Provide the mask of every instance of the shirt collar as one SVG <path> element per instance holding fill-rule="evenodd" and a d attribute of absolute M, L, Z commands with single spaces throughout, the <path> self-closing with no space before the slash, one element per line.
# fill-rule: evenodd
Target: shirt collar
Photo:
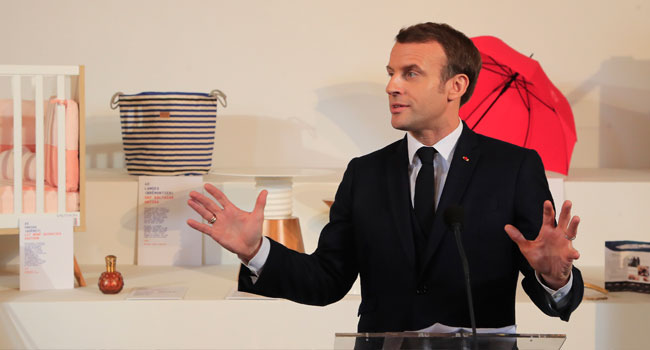
<path fill-rule="evenodd" d="M 435 144 L 433 146 L 441 157 L 448 163 L 452 153 L 462 132 L 463 126 L 462 120 L 454 131 L 453 131 Z M 407 131 L 407 143 L 409 164 L 412 166 L 419 162 L 419 158 L 415 155 L 418 149 L 425 146 L 422 144 L 409 133 Z"/>

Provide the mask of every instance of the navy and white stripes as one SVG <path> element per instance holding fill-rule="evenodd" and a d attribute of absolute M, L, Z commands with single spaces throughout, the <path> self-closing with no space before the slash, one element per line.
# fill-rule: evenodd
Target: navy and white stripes
<path fill-rule="evenodd" d="M 127 170 L 132 175 L 196 175 L 205 174 L 210 170 L 214 145 L 214 136 L 216 123 L 217 101 L 216 96 L 204 93 L 162 92 L 144 92 L 139 94 L 119 96 L 120 117 Z"/>

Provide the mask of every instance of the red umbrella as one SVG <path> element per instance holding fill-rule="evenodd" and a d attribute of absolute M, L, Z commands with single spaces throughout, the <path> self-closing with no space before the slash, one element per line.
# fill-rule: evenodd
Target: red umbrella
<path fill-rule="evenodd" d="M 537 61 L 516 51 L 499 39 L 490 36 L 471 38 L 481 54 L 483 64 L 472 98 L 460 108 L 460 115 L 470 128 L 479 133 L 524 147 L 536 150 L 542 158 L 545 169 L 567 175 L 573 148 L 577 139 L 572 111 L 568 102 L 562 94 L 551 82 Z"/>

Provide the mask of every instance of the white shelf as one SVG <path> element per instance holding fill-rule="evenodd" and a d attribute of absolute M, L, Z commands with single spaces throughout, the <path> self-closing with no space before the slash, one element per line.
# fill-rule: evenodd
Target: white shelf
<path fill-rule="evenodd" d="M 571 169 L 571 175 L 565 181 L 565 198 L 574 201 L 574 213 L 581 217 L 578 239 L 574 243 L 581 253 L 580 265 L 604 265 L 604 242 L 608 240 L 630 240 L 649 241 L 650 237 L 646 218 L 650 209 L 650 170 L 600 169 Z M 75 253 L 80 264 L 102 264 L 105 255 L 112 254 L 118 255 L 123 263 L 135 263 L 135 241 L 137 198 L 137 177 L 128 175 L 124 169 L 88 169 L 87 174 L 86 232 L 75 234 Z M 333 198 L 342 175 L 342 168 L 323 178 L 297 178 L 293 187 L 294 202 L 293 211 L 300 220 L 306 252 L 311 252 L 315 249 L 321 229 L 328 222 L 328 208 L 321 200 Z M 252 210 L 257 194 L 254 179 L 206 175 L 204 179 L 222 188 L 234 203 L 246 210 Z M 0 236 L 0 264 L 18 264 L 18 240 L 16 235 Z M 237 264 L 237 258 L 206 239 L 204 254 L 206 264 Z"/>
<path fill-rule="evenodd" d="M 575 168 L 570 170 L 569 175 L 566 176 L 552 172 L 547 172 L 547 176 L 564 178 L 568 182 L 612 182 L 616 183 L 623 182 L 646 182 L 650 183 L 650 169 L 626 169 L 604 168 Z M 130 176 L 124 168 L 114 169 L 101 169 L 93 168 L 87 170 L 87 181 L 101 181 L 105 180 L 120 181 L 137 181 L 137 176 Z M 326 173 L 313 176 L 308 176 L 297 180 L 304 182 L 339 182 L 345 169 L 341 168 L 334 168 L 330 169 L 325 169 Z M 238 176 L 232 176 L 220 175 L 209 173 L 203 177 L 217 182 L 225 180 L 229 182 L 254 182 L 254 180 Z M 275 168 L 265 168 L 265 172 L 272 172 Z"/>

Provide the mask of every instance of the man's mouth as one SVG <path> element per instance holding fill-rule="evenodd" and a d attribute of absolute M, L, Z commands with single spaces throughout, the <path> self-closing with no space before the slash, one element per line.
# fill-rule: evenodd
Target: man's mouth
<path fill-rule="evenodd" d="M 397 103 L 391 103 L 390 106 L 391 113 L 396 114 L 396 113 L 400 113 L 410 106 L 409 105 Z"/>

